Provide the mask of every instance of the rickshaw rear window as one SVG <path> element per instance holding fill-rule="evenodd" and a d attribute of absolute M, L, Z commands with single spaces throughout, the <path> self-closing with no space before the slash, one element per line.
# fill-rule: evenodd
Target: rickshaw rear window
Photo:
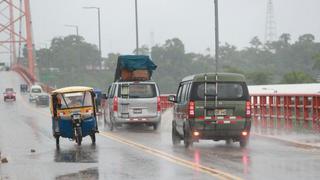
<path fill-rule="evenodd" d="M 61 108 L 59 109 L 77 108 L 92 106 L 93 105 L 91 93 L 89 92 L 76 92 L 74 93 L 66 93 L 62 95 L 61 94 L 57 95 L 58 101 L 58 103 L 61 103 Z"/>

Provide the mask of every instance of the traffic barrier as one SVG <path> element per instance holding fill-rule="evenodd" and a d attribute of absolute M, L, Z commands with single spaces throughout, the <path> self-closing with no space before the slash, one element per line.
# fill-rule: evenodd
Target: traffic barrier
<path fill-rule="evenodd" d="M 302 129 L 310 129 L 318 131 L 320 130 L 319 124 L 320 122 L 320 94 L 251 94 L 252 114 L 254 126 L 259 126 L 263 128 L 274 128 L 295 129 L 293 128 Z"/>
<path fill-rule="evenodd" d="M 174 104 L 172 102 L 168 101 L 168 96 L 171 94 L 161 94 L 160 97 L 161 110 L 162 112 L 168 109 L 169 108 L 173 107 Z"/>

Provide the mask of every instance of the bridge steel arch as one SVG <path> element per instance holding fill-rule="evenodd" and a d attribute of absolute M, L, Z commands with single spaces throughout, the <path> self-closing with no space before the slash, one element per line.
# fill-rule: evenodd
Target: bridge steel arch
<path fill-rule="evenodd" d="M 32 80 L 36 80 L 35 71 L 35 60 L 32 32 L 32 24 L 30 8 L 30 0 L 0 0 L 0 54 L 9 54 L 10 58 L 10 65 L 13 70 L 18 71 L 24 68 L 23 73 L 27 73 Z M 21 53 L 21 45 L 26 43 L 27 55 L 27 63 L 25 68 L 19 58 L 17 58 L 17 48 Z"/>

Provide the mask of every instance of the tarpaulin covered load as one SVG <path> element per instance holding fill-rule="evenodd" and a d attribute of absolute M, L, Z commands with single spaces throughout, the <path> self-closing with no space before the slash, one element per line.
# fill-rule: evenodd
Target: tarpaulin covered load
<path fill-rule="evenodd" d="M 136 76 L 145 76 L 147 73 L 147 79 L 150 79 L 153 70 L 154 70 L 158 67 L 150 60 L 149 56 L 143 55 L 123 55 L 118 57 L 117 68 L 116 67 L 115 80 L 113 81 L 124 80 L 130 80 Z"/>

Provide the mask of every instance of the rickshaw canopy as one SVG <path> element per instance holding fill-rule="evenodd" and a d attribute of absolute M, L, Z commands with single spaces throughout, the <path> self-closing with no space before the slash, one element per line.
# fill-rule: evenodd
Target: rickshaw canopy
<path fill-rule="evenodd" d="M 52 92 L 52 94 L 67 93 L 77 92 L 88 91 L 93 91 L 93 88 L 89 87 L 81 86 L 73 86 L 69 87 L 66 87 L 58 89 Z"/>

